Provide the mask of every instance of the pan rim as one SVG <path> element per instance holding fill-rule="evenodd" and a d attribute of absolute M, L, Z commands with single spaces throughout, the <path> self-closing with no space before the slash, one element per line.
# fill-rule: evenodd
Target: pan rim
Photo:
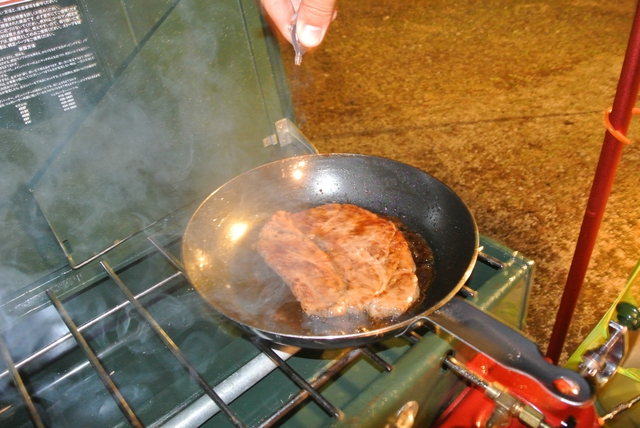
<path fill-rule="evenodd" d="M 211 199 L 216 197 L 226 187 L 257 170 L 268 168 L 275 163 L 280 165 L 320 158 L 357 158 L 374 161 L 388 162 L 417 170 L 435 180 L 454 196 L 464 209 L 473 230 L 467 231 L 469 235 L 473 234 L 474 241 L 473 246 L 469 255 L 469 259 L 455 286 L 451 287 L 449 292 L 435 303 L 421 311 L 409 314 L 407 318 L 396 322 L 391 320 L 389 324 L 371 330 L 341 334 L 299 334 L 253 325 L 237 318 L 229 314 L 202 295 L 194 284 L 194 288 L 214 310 L 233 323 L 254 335 L 278 343 L 288 345 L 298 345 L 302 342 L 308 347 L 319 347 L 323 348 L 338 347 L 343 347 L 345 342 L 373 341 L 385 337 L 402 334 L 411 326 L 425 319 L 430 314 L 439 309 L 455 296 L 469 278 L 475 266 L 479 250 L 479 233 L 475 219 L 468 207 L 455 192 L 444 183 L 427 173 L 411 165 L 384 157 L 368 155 L 347 153 L 332 153 L 330 154 L 311 154 L 291 157 L 270 162 L 251 169 L 231 179 L 219 187 L 202 202 L 194 212 L 185 230 L 182 243 L 182 257 L 184 261 L 188 253 L 187 242 L 192 226 L 192 221 Z M 193 284 L 185 262 L 185 276 Z"/>

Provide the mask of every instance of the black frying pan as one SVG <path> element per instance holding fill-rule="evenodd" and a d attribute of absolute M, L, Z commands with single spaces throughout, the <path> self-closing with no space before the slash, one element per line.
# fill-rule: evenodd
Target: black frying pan
<path fill-rule="evenodd" d="M 191 219 L 184 236 L 182 253 L 186 274 L 198 292 L 219 312 L 252 334 L 277 343 L 312 348 L 335 348 L 359 346 L 400 334 L 416 325 L 427 323 L 456 338 L 457 342 L 490 356 L 500 364 L 535 380 L 560 400 L 575 405 L 588 405 L 592 399 L 592 388 L 579 373 L 548 363 L 533 342 L 472 305 L 453 297 L 470 275 L 476 261 L 479 240 L 476 224 L 465 204 L 444 184 L 418 169 L 389 159 L 358 155 L 330 154 L 291 158 L 264 165 L 241 175 L 223 185 L 204 201 Z M 429 287 L 422 287 L 423 299 L 398 318 L 385 323 L 373 324 L 366 319 L 324 322 L 305 315 L 286 285 L 262 260 L 253 247 L 262 224 L 277 210 L 299 211 L 330 202 L 354 204 L 378 213 L 396 216 L 425 239 L 433 251 L 435 259 L 435 276 Z M 577 388 L 572 393 L 556 388 L 559 378 Z"/>
<path fill-rule="evenodd" d="M 360 155 L 333 154 L 296 157 L 270 163 L 240 175 L 222 186 L 205 200 L 191 219 L 184 236 L 182 254 L 187 276 L 195 288 L 216 310 L 255 335 L 282 344 L 317 348 L 358 346 L 400 333 L 444 304 L 454 296 L 469 276 L 475 263 L 478 249 L 478 232 L 473 216 L 457 195 L 441 182 L 414 167 L 389 159 Z M 275 210 L 299 211 L 331 202 L 354 204 L 376 213 L 395 216 L 425 239 L 434 253 L 435 276 L 428 288 L 421 284 L 423 299 L 398 318 L 391 321 L 373 323 L 367 319 L 321 319 L 306 316 L 285 284 L 262 260 L 253 247 L 260 229 Z"/>

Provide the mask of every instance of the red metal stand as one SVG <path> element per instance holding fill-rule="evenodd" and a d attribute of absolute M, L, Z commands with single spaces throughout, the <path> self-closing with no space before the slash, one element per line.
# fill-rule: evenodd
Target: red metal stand
<path fill-rule="evenodd" d="M 546 355 L 556 364 L 559 360 L 575 309 L 610 193 L 623 148 L 625 144 L 607 130 L 604 137 L 603 146 L 575 251 Z M 632 115 L 632 111 L 637 100 L 640 82 L 640 3 L 636 10 L 630 37 L 610 117 L 610 122 L 613 128 L 622 134 L 626 134 Z"/>

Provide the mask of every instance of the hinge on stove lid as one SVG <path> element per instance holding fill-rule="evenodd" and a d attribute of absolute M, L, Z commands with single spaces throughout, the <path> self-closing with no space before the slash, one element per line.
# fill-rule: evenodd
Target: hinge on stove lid
<path fill-rule="evenodd" d="M 302 145 L 306 149 L 313 153 L 317 153 L 317 149 L 313 146 L 292 121 L 287 118 L 284 118 L 275 122 L 276 128 L 276 133 L 269 136 L 263 139 L 263 143 L 264 147 L 274 146 L 279 144 L 282 147 L 292 144 Z"/>

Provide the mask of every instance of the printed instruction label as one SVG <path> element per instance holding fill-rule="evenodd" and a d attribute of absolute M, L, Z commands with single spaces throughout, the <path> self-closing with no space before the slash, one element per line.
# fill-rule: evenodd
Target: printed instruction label
<path fill-rule="evenodd" d="M 106 79 L 95 50 L 89 37 L 89 30 L 84 24 L 77 0 L 0 0 L 0 127 L 20 127 L 73 110 L 91 101 Z"/>

